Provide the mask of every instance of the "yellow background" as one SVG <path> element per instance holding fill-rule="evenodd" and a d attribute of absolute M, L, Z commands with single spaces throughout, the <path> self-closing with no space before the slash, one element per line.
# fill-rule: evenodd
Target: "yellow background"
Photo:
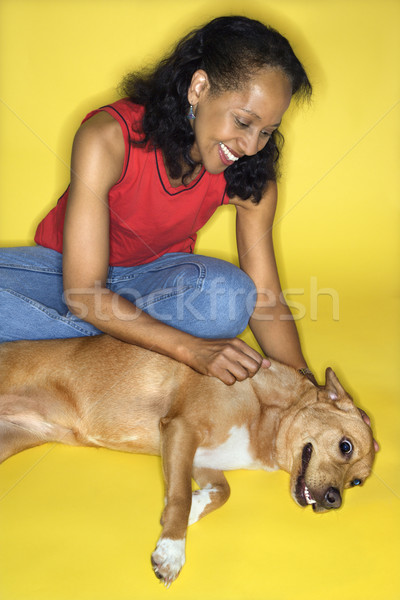
<path fill-rule="evenodd" d="M 296 507 L 288 493 L 288 477 L 286 473 L 237 472 L 228 474 L 233 494 L 227 505 L 189 530 L 185 570 L 168 592 L 158 584 L 150 568 L 150 555 L 160 530 L 158 519 L 164 502 L 159 458 L 47 445 L 11 458 L 0 468 L 0 596 L 2 600 L 93 600 L 158 599 L 167 594 L 170 599 L 269 600 L 399 600 L 398 554 L 400 493 L 398 457 L 399 445 L 399 173 L 399 3 L 395 0 L 99 0 L 2 0 L 0 4 L 0 242 L 2 246 L 31 244 L 36 224 L 55 202 L 68 181 L 69 153 L 74 132 L 87 111 L 117 98 L 114 88 L 124 73 L 159 57 L 173 42 L 191 28 L 221 14 L 245 14 L 268 22 L 287 35 L 311 76 L 315 93 L 311 106 L 291 109 L 282 126 L 286 141 L 275 240 L 282 281 L 291 302 L 297 302 L 298 326 L 307 358 L 321 381 L 326 366 L 333 366 L 359 404 L 369 412 L 381 447 L 372 476 L 364 488 L 346 492 L 344 509 L 320 516 Z M 235 260 L 233 209 L 220 209 L 201 235 L 197 251 Z"/>

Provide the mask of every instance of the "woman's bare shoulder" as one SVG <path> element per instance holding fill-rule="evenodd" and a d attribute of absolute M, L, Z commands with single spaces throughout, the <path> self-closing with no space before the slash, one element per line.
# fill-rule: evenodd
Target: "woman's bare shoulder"
<path fill-rule="evenodd" d="M 120 124 L 107 112 L 102 111 L 94 115 L 80 126 L 75 135 L 73 145 L 72 158 L 73 164 L 76 160 L 88 162 L 91 164 L 98 159 L 104 163 L 112 173 L 112 179 L 119 178 L 123 166 L 125 154 L 125 144 Z"/>
<path fill-rule="evenodd" d="M 81 125 L 77 131 L 75 138 L 86 140 L 96 141 L 124 146 L 124 142 L 121 127 L 117 120 L 108 113 L 104 111 L 100 111 L 84 122 Z"/>

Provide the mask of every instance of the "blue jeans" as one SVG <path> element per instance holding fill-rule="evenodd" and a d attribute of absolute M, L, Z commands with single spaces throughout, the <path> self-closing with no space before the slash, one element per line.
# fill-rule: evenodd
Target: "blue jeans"
<path fill-rule="evenodd" d="M 147 264 L 133 267 L 109 267 L 107 287 L 157 319 L 178 329 L 202 338 L 217 338 L 234 337 L 244 330 L 254 309 L 256 297 L 256 289 L 251 279 L 241 270 L 230 263 L 218 259 L 185 253 L 171 253 Z M 0 248 L 0 342 L 24 339 L 49 339 L 99 335 L 101 331 L 70 312 L 64 300 L 62 276 L 62 254 L 40 246 L 33 247 Z M 116 302 L 115 315 L 120 315 Z"/>

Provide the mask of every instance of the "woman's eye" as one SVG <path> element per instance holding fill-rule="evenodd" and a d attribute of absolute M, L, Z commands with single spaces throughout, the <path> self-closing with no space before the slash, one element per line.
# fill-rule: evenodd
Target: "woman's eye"
<path fill-rule="evenodd" d="M 262 131 L 261 134 L 263 137 L 269 137 L 267 138 L 271 137 L 272 134 L 268 132 L 264 131 Z"/>
<path fill-rule="evenodd" d="M 236 125 L 242 128 L 246 128 L 250 126 L 248 124 L 241 121 L 237 118 L 235 118 Z"/>
<path fill-rule="evenodd" d="M 347 455 L 351 454 L 351 453 L 353 449 L 352 443 L 349 440 L 345 439 L 340 442 L 339 447 L 342 454 Z"/>

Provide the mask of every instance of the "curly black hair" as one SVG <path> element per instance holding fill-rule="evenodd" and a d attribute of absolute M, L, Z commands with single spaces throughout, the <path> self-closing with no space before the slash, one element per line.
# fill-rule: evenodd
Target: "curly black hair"
<path fill-rule="evenodd" d="M 162 148 L 167 168 L 172 178 L 184 180 L 194 172 L 196 164 L 189 154 L 196 138 L 187 117 L 189 106 L 187 94 L 194 72 L 202 68 L 207 73 L 211 93 L 216 95 L 229 90 L 239 90 L 259 69 L 267 67 L 279 69 L 288 77 L 292 87 L 292 95 L 303 98 L 311 97 L 312 87 L 303 67 L 295 55 L 287 39 L 274 29 L 255 20 L 240 16 L 218 17 L 204 26 L 192 31 L 181 40 L 171 53 L 154 68 L 128 74 L 120 85 L 121 92 L 135 103 L 146 107 L 140 131 L 143 138 L 133 143 Z M 253 156 L 243 156 L 223 172 L 228 186 L 226 190 L 229 197 L 237 196 L 245 200 L 250 198 L 255 203 L 259 202 L 270 180 L 276 180 L 278 160 L 283 143 L 283 136 L 276 130 L 264 148 Z M 182 159 L 189 167 L 189 171 L 183 174 Z"/>

